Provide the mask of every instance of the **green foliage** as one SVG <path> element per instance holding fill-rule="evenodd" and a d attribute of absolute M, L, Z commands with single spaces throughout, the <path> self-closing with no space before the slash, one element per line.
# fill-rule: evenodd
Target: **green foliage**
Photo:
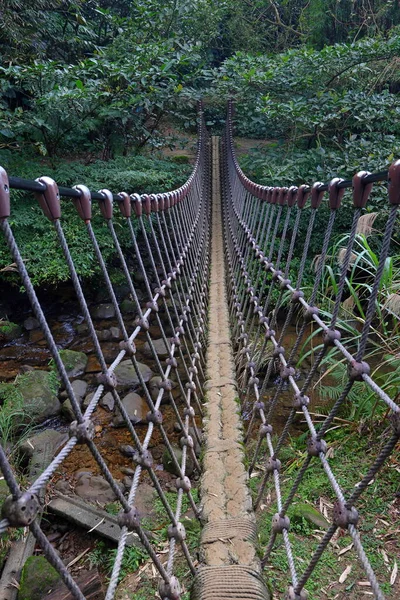
<path fill-rule="evenodd" d="M 113 569 L 117 552 L 117 549 L 111 548 L 103 541 L 97 542 L 95 548 L 87 555 L 92 569 L 95 566 L 100 567 L 109 577 Z M 119 581 L 123 580 L 128 574 L 136 571 L 147 558 L 147 554 L 145 550 L 135 546 L 127 546 L 125 549 L 122 561 L 119 577 Z"/>
<path fill-rule="evenodd" d="M 184 182 L 190 169 L 189 165 L 178 165 L 170 161 L 153 160 L 143 157 L 120 157 L 107 163 L 97 161 L 87 166 L 78 161 L 59 163 L 52 168 L 37 161 L 22 164 L 14 160 L 10 153 L 4 153 L 5 160 L 3 164 L 11 174 L 35 178 L 44 172 L 55 179 L 59 185 L 69 186 L 84 182 L 92 189 L 110 188 L 114 191 L 142 192 L 146 189 L 171 189 Z M 20 192 L 13 192 L 12 197 L 10 222 L 23 257 L 26 261 L 28 271 L 34 284 L 55 284 L 69 279 L 69 272 L 58 244 L 55 231 L 43 214 L 33 195 Z M 94 251 L 84 225 L 78 216 L 70 200 L 62 200 L 62 222 L 73 259 L 79 275 L 89 279 L 100 272 L 95 260 Z M 110 263 L 115 254 L 110 234 L 97 206 L 94 203 L 92 224 L 106 261 Z M 129 255 L 131 244 L 129 230 L 115 208 L 115 219 L 121 243 Z M 13 262 L 3 238 L 0 238 L 0 271 Z M 18 274 L 9 270 L 0 274 L 8 280 L 19 282 Z"/>

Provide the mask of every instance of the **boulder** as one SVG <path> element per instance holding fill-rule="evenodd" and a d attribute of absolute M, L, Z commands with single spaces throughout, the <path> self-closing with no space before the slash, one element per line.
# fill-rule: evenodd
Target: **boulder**
<path fill-rule="evenodd" d="M 111 392 L 107 392 L 104 396 L 102 396 L 99 403 L 102 407 L 111 412 L 114 410 L 115 402 L 114 398 Z M 93 397 L 93 393 L 91 396 Z"/>
<path fill-rule="evenodd" d="M 111 339 L 111 334 L 110 330 L 106 329 L 102 330 L 96 330 L 96 334 L 99 341 L 107 341 Z"/>
<path fill-rule="evenodd" d="M 174 475 L 179 476 L 179 472 L 167 448 L 163 454 L 162 463 L 165 470 L 170 473 Z M 191 476 L 194 470 L 194 466 L 192 456 L 188 451 L 186 459 L 186 464 L 185 475 L 189 477 Z M 172 449 L 177 460 L 180 466 L 182 462 L 182 449 L 172 445 Z"/>
<path fill-rule="evenodd" d="M 75 494 L 85 500 L 94 504 L 100 503 L 104 505 L 116 500 L 116 495 L 107 481 L 102 476 L 94 476 L 90 471 L 84 471 L 76 474 L 77 480 L 75 488 Z"/>
<path fill-rule="evenodd" d="M 88 385 L 86 381 L 82 380 L 74 380 L 71 385 L 74 392 L 76 398 L 81 402 L 85 396 L 87 389 Z M 61 401 L 66 400 L 68 399 L 68 395 L 66 390 L 65 390 L 59 395 Z"/>
<path fill-rule="evenodd" d="M 23 324 L 26 330 L 29 331 L 40 328 L 39 327 L 39 322 L 36 318 L 32 317 L 28 317 L 24 322 Z"/>
<path fill-rule="evenodd" d="M 160 339 L 153 339 L 152 342 L 153 346 L 158 357 L 163 358 L 169 356 L 169 352 L 167 348 L 163 339 L 159 338 Z M 145 342 L 143 349 L 144 355 L 150 358 L 153 358 L 153 354 L 150 347 L 149 343 Z"/>
<path fill-rule="evenodd" d="M 121 338 L 122 337 L 120 328 L 116 327 L 111 327 L 109 331 L 110 331 L 110 336 L 112 340 L 120 340 Z"/>
<path fill-rule="evenodd" d="M 129 299 L 124 299 L 119 305 L 121 313 L 124 314 L 135 314 L 137 311 L 136 305 L 134 301 Z"/>
<path fill-rule="evenodd" d="M 94 319 L 102 320 L 105 319 L 111 319 L 115 317 L 115 310 L 113 304 L 107 303 L 109 304 L 101 304 L 95 307 L 92 312 L 92 315 Z"/>
<path fill-rule="evenodd" d="M 29 417 L 32 423 L 39 423 L 60 413 L 61 405 L 57 397 L 58 387 L 55 383 L 53 374 L 46 371 L 35 370 L 25 373 L 17 378 L 15 385 L 22 396 L 24 400 L 24 411 Z"/>
<path fill-rule="evenodd" d="M 68 399 L 64 401 L 61 407 L 61 413 L 66 420 L 70 422 L 76 420 L 76 416 L 72 407 L 72 404 L 69 398 Z"/>
<path fill-rule="evenodd" d="M 84 373 L 88 362 L 88 357 L 83 352 L 79 352 L 70 350 L 61 350 L 59 353 L 61 359 L 67 372 L 68 377 L 76 377 Z"/>
<path fill-rule="evenodd" d="M 54 588 L 61 578 L 57 571 L 50 564 L 44 556 L 30 556 L 26 561 L 22 570 L 18 594 L 18 600 L 43 600 L 47 595 L 50 590 Z"/>
<path fill-rule="evenodd" d="M 22 334 L 22 330 L 20 326 L 16 324 L 9 321 L 0 321 L 0 341 L 8 342 L 18 337 Z"/>
<path fill-rule="evenodd" d="M 134 392 L 131 392 L 122 399 L 122 403 L 124 407 L 127 412 L 130 419 L 133 424 L 144 423 L 146 418 L 147 413 L 149 409 L 145 401 L 141 396 Z M 125 421 L 122 415 L 118 409 L 117 410 L 113 422 L 113 427 L 121 427 L 125 425 Z"/>
<path fill-rule="evenodd" d="M 61 447 L 69 438 L 68 433 L 59 431 L 52 429 L 46 429 L 26 439 L 20 446 L 21 453 L 30 458 L 41 449 L 45 449 L 46 445 L 50 448 L 50 453 L 53 457 Z"/>
<path fill-rule="evenodd" d="M 118 385 L 121 388 L 131 388 L 139 386 L 140 382 L 135 369 L 131 361 L 129 360 L 125 360 L 118 365 L 115 370 L 115 375 L 117 379 Z M 146 365 L 142 363 L 138 362 L 138 368 L 143 378 L 144 382 L 148 382 L 152 378 L 153 374 L 150 368 Z"/>

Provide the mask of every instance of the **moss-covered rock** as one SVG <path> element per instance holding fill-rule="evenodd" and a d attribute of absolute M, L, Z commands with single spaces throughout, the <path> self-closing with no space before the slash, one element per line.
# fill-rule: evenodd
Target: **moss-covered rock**
<path fill-rule="evenodd" d="M 29 418 L 32 423 L 39 423 L 48 418 L 59 414 L 61 407 L 58 397 L 58 381 L 52 372 L 38 370 L 34 370 L 17 377 L 14 386 L 21 395 L 23 399 L 23 411 Z"/>
<path fill-rule="evenodd" d="M 26 561 L 21 574 L 20 585 L 18 595 L 18 600 L 43 600 L 49 592 L 60 580 L 60 576 L 44 557 L 40 556 L 31 556 Z"/>
<path fill-rule="evenodd" d="M 83 352 L 79 352 L 70 350 L 61 350 L 59 354 L 67 372 L 68 377 L 76 377 L 84 373 L 88 362 L 88 357 Z"/>
<path fill-rule="evenodd" d="M 0 341 L 4 342 L 11 341 L 16 338 L 20 336 L 22 332 L 22 330 L 20 326 L 12 322 L 8 321 L 0 321 Z"/>

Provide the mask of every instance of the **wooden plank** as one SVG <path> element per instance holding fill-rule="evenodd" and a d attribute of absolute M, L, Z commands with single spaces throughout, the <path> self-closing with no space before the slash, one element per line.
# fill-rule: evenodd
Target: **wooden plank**
<path fill-rule="evenodd" d="M 110 514 L 84 501 L 77 496 L 71 497 L 57 492 L 57 494 L 50 502 L 47 506 L 48 510 L 84 529 L 106 538 L 117 544 L 120 538 L 120 528 L 118 524 L 116 516 Z M 143 548 L 136 534 L 130 533 L 127 538 L 127 545 Z"/>

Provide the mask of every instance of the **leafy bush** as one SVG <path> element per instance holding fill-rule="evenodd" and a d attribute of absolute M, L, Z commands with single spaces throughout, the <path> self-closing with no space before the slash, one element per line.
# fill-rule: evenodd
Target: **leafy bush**
<path fill-rule="evenodd" d="M 132 192 L 155 191 L 172 189 L 185 181 L 190 167 L 186 165 L 178 165 L 171 161 L 153 160 L 143 157 L 121 157 L 109 162 L 97 161 L 87 166 L 78 161 L 60 163 L 53 167 L 39 161 L 19 162 L 10 152 L 3 152 L 0 160 L 10 175 L 34 178 L 43 174 L 53 177 L 59 185 L 68 186 L 83 183 L 93 190 L 108 188 L 115 192 L 124 191 Z M 13 190 L 12 195 L 10 222 L 23 257 L 27 263 L 27 268 L 34 284 L 55 284 L 69 279 L 69 272 L 58 244 L 56 234 L 50 222 L 46 219 L 33 195 Z M 100 271 L 94 256 L 94 251 L 83 223 L 79 218 L 71 201 L 66 199 L 62 203 L 62 221 L 69 246 L 78 274 L 88 279 Z M 105 259 L 110 262 L 115 254 L 111 237 L 104 219 L 100 216 L 98 207 L 94 204 L 93 209 L 93 226 Z M 115 217 L 121 244 L 128 249 L 131 245 L 128 228 L 123 223 L 116 207 Z M 13 262 L 2 236 L 0 242 L 0 271 Z M 15 282 L 20 281 L 17 273 L 10 271 L 1 272 L 2 277 Z"/>

